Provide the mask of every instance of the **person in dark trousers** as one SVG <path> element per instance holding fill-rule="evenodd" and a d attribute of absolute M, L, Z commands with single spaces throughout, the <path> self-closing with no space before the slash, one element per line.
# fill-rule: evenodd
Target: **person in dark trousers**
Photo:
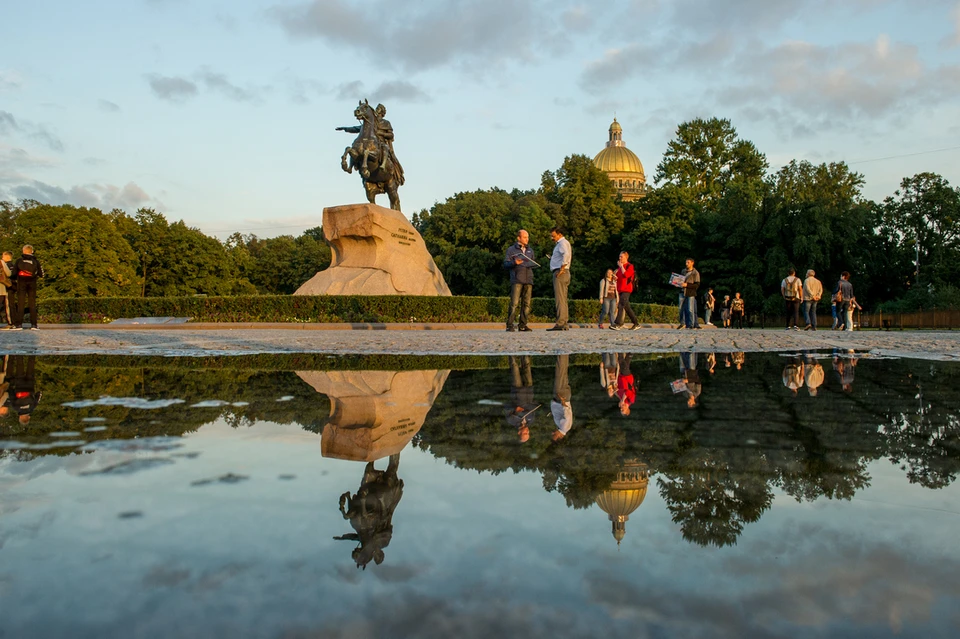
<path fill-rule="evenodd" d="M 562 230 L 558 227 L 554 227 L 551 231 L 551 239 L 556 243 L 550 261 L 550 267 L 553 274 L 553 281 L 557 316 L 555 326 L 545 329 L 549 331 L 561 331 L 568 330 L 567 322 L 569 317 L 568 298 L 568 289 L 571 278 L 570 269 L 572 257 L 572 249 L 569 241 L 565 238 Z"/>
<path fill-rule="evenodd" d="M 12 328 L 14 325 L 14 317 L 16 306 L 16 301 L 12 298 L 16 293 L 16 285 L 13 276 L 13 257 L 12 253 L 4 250 L 0 264 L 5 280 L 0 285 L 0 293 L 3 297 L 2 303 L 4 314 L 5 328 Z"/>
<path fill-rule="evenodd" d="M 19 423 L 24 426 L 30 421 L 31 415 L 41 399 L 41 393 L 36 391 L 35 363 L 36 356 L 10 356 L 7 369 L 6 380 L 9 384 L 7 391 L 8 395 L 5 405 L 17 413 Z"/>
<path fill-rule="evenodd" d="M 786 330 L 800 330 L 798 325 L 799 321 L 799 311 L 803 296 L 802 282 L 796 275 L 795 269 L 790 267 L 786 278 L 781 281 L 781 294 L 786 304 Z"/>
<path fill-rule="evenodd" d="M 533 269 L 536 265 L 533 250 L 529 245 L 529 233 L 522 229 L 518 232 L 517 241 L 507 249 L 503 265 L 510 273 L 511 293 L 506 327 L 506 331 L 511 332 L 516 330 L 517 315 L 519 314 L 519 331 L 528 332 L 532 330 L 528 326 L 528 318 L 531 312 L 531 304 L 533 280 Z"/>
<path fill-rule="evenodd" d="M 616 286 L 619 298 L 619 308 L 616 323 L 609 327 L 613 330 L 619 330 L 623 327 L 625 314 L 629 316 L 633 324 L 630 330 L 636 330 L 640 328 L 639 321 L 630 304 L 630 296 L 633 291 L 635 275 L 635 270 L 632 264 L 629 263 L 629 256 L 627 252 L 621 252 L 618 263 L 619 264 L 616 274 Z"/>
<path fill-rule="evenodd" d="M 39 261 L 34 255 L 33 246 L 25 245 L 22 250 L 22 255 L 14 265 L 13 271 L 17 284 L 17 305 L 14 330 L 22 330 L 24 315 L 25 311 L 29 310 L 31 322 L 31 330 L 38 330 L 38 323 L 36 301 L 36 294 L 37 280 L 44 275 L 42 267 Z"/>

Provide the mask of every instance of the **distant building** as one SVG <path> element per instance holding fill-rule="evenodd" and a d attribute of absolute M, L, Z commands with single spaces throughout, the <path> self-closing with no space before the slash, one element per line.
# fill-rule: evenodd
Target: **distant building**
<path fill-rule="evenodd" d="M 619 546 L 625 535 L 625 525 L 630 516 L 643 502 L 647 491 L 649 476 L 649 471 L 646 465 L 634 459 L 626 460 L 616 479 L 608 489 L 595 498 L 597 505 L 605 512 L 612 523 L 612 533 Z"/>
<path fill-rule="evenodd" d="M 645 175 L 643 166 L 638 157 L 624 145 L 622 137 L 622 128 L 615 118 L 609 129 L 609 138 L 605 148 L 595 156 L 594 163 L 596 167 L 606 172 L 624 201 L 634 201 L 643 197 L 645 190 Z"/>

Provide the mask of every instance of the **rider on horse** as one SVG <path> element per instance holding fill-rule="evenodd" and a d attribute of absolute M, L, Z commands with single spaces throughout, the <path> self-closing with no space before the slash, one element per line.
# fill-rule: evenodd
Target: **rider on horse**
<path fill-rule="evenodd" d="M 390 122 L 384 118 L 386 111 L 385 106 L 381 103 L 376 106 L 375 111 L 375 134 L 380 142 L 386 147 L 398 177 L 398 181 L 400 185 L 404 184 L 405 179 L 403 169 L 396 156 L 393 146 L 393 142 L 395 138 L 393 128 Z M 362 128 L 359 126 L 337 127 L 336 130 L 357 134 L 361 133 Z"/>

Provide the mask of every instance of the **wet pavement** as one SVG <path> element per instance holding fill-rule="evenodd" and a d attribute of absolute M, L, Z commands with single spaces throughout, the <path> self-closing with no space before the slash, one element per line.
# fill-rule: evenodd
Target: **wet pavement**
<path fill-rule="evenodd" d="M 192 327 L 188 324 L 177 328 L 105 328 L 101 327 L 63 328 L 42 327 L 40 331 L 0 332 L 0 351 L 19 354 L 104 354 L 190 356 L 272 353 L 391 354 L 478 354 L 483 355 L 588 353 L 615 351 L 662 353 L 690 350 L 700 352 L 771 352 L 810 349 L 853 349 L 878 355 L 944 360 L 960 359 L 960 331 L 797 331 L 746 329 L 677 330 L 672 328 L 645 328 L 635 331 L 614 331 L 592 328 L 578 328 L 562 332 L 550 332 L 542 328 L 526 333 L 508 333 L 492 324 L 482 328 L 452 328 L 448 325 L 357 325 L 353 328 L 319 327 L 315 325 L 292 325 L 282 328 L 263 328 L 252 325 Z"/>
<path fill-rule="evenodd" d="M 529 637 L 953 637 L 960 620 L 960 557 L 955 544 L 960 496 L 960 363 L 897 358 L 840 348 L 825 351 L 636 353 L 614 352 L 532 357 L 259 355 L 189 358 L 100 355 L 4 356 L 0 386 L 0 637 Z"/>

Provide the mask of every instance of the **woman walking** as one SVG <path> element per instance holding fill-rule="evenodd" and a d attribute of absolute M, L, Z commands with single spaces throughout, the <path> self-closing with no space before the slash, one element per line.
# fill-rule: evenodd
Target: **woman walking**
<path fill-rule="evenodd" d="M 598 328 L 602 329 L 604 317 L 607 317 L 611 326 L 616 322 L 617 298 L 617 280 L 613 270 L 608 268 L 605 278 L 600 283 L 599 299 L 601 303 L 601 308 L 600 315 L 598 319 Z"/>

